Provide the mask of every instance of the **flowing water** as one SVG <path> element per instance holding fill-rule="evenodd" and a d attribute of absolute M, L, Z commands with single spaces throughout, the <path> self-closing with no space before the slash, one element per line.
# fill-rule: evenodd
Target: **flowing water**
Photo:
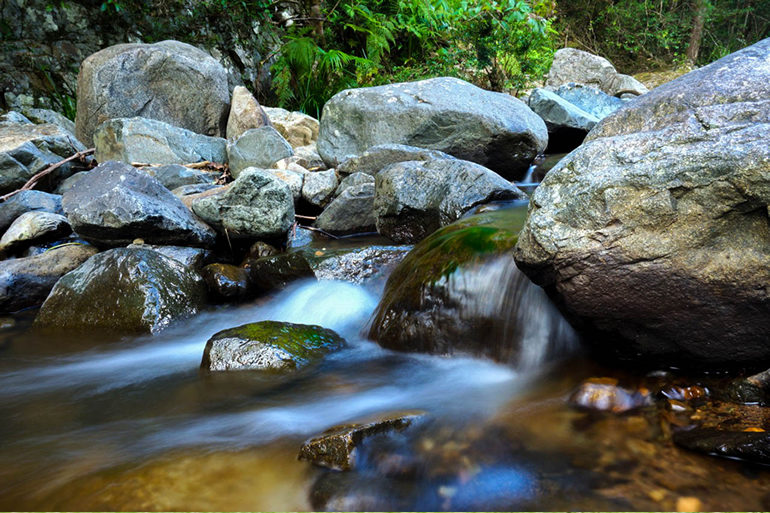
<path fill-rule="evenodd" d="M 362 337 L 381 292 L 377 287 L 339 282 L 302 281 L 272 297 L 241 306 L 223 307 L 180 323 L 153 337 L 127 338 L 117 342 L 79 340 L 64 344 L 26 334 L 27 315 L 0 342 L 0 510 L 233 510 L 384 509 L 618 509 L 635 510 L 674 509 L 680 496 L 697 495 L 713 509 L 760 509 L 768 492 L 766 471 L 684 452 L 662 441 L 660 421 L 646 413 L 599 417 L 569 408 L 565 398 L 580 380 L 603 371 L 576 356 L 577 339 L 541 290 L 528 282 L 514 266 L 495 263 L 462 277 L 466 288 L 488 291 L 478 303 L 466 305 L 469 310 L 497 311 L 525 329 L 511 330 L 508 343 L 523 343 L 523 356 L 516 368 L 470 357 L 446 357 L 388 352 Z M 287 377 L 250 372 L 200 374 L 199 366 L 207 338 L 222 329 L 266 319 L 321 325 L 338 331 L 350 344 L 321 363 Z M 342 474 L 317 468 L 296 458 L 300 443 L 334 425 L 414 410 L 428 413 L 428 420 L 402 436 L 382 440 L 363 453 L 359 472 Z"/>

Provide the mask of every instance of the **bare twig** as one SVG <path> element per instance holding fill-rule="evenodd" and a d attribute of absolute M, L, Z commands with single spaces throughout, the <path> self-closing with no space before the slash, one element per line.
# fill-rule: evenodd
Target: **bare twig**
<path fill-rule="evenodd" d="M 91 148 L 77 153 L 69 157 L 50 166 L 31 177 L 21 188 L 11 192 L 1 197 L 0 196 L 0 201 L 4 201 L 20 192 L 33 189 L 39 180 L 48 175 L 63 165 L 72 161 L 77 160 L 94 153 L 95 149 Z"/>
<path fill-rule="evenodd" d="M 318 217 L 305 216 L 297 214 L 295 214 L 295 218 L 297 218 L 309 220 L 316 220 L 317 218 Z"/>
<path fill-rule="evenodd" d="M 339 239 L 340 237 L 331 234 L 321 229 L 309 226 L 301 225 L 299 225 L 299 227 L 312 231 L 320 233 L 333 239 Z"/>

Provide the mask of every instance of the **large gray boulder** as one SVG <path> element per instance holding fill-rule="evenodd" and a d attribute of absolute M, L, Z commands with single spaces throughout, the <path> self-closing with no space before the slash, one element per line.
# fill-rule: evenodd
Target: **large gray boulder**
<path fill-rule="evenodd" d="M 159 120 L 201 134 L 220 137 L 224 135 L 230 106 L 230 97 L 226 71 L 219 62 L 198 48 L 176 41 L 164 41 L 153 44 L 132 43 L 108 47 L 88 57 L 81 65 L 77 87 L 77 136 L 84 144 L 91 145 L 93 134 L 97 127 L 109 119 L 141 117 Z"/>
<path fill-rule="evenodd" d="M 230 172 L 236 179 L 242 171 L 250 167 L 269 169 L 278 161 L 292 156 L 293 151 L 289 143 L 271 126 L 263 126 L 263 127 L 247 130 L 236 141 L 228 143 L 227 148 Z"/>
<path fill-rule="evenodd" d="M 215 242 L 216 233 L 192 214 L 181 201 L 155 179 L 129 165 L 117 162 L 107 162 L 90 171 L 88 179 L 79 181 L 62 198 L 63 208 L 73 229 L 85 239 L 104 246 L 125 246 L 138 237 L 151 244 L 162 244 L 200 246 L 211 246 Z"/>
<path fill-rule="evenodd" d="M 565 84 L 573 82 L 582 84 L 596 88 L 612 96 L 619 96 L 625 93 L 640 95 L 647 93 L 648 89 L 640 82 L 632 77 L 618 73 L 614 66 L 605 58 L 574 48 L 562 48 L 555 53 L 552 65 L 547 76 L 546 88 L 555 89 Z"/>
<path fill-rule="evenodd" d="M 217 137 L 210 137 L 154 120 L 140 117 L 111 119 L 99 126 L 93 134 L 96 160 L 100 162 L 115 161 L 130 163 L 163 164 L 184 164 L 205 161 L 220 163 L 227 163 L 227 147 L 225 139 Z"/>
<path fill-rule="evenodd" d="M 204 220 L 231 238 L 268 238 L 282 236 L 293 226 L 295 213 L 292 193 L 288 185 L 269 171 L 255 168 L 248 168 L 241 173 L 225 192 L 200 198 L 192 202 L 192 210 Z"/>
<path fill-rule="evenodd" d="M 536 155 L 546 149 L 547 133 L 544 123 L 521 101 L 509 95 L 486 91 L 456 78 L 436 78 L 421 81 L 342 91 L 334 96 L 324 107 L 318 144 L 318 150 L 327 165 L 333 168 L 351 155 L 359 155 L 372 146 L 393 143 L 438 150 L 460 158 L 481 164 L 507 177 L 513 178 L 524 172 Z"/>
<path fill-rule="evenodd" d="M 0 261 L 0 312 L 5 313 L 13 312 L 26 308 L 39 306 L 44 302 L 55 285 L 61 277 L 78 267 L 98 252 L 93 246 L 82 244 L 66 244 L 53 247 L 36 256 Z"/>
<path fill-rule="evenodd" d="M 603 120 L 589 135 L 583 145 L 551 170 L 532 196 L 528 220 L 516 248 L 517 263 L 534 280 L 557 297 L 565 312 L 606 354 L 665 366 L 715 368 L 741 365 L 770 366 L 770 302 L 766 291 L 770 278 L 770 236 L 767 228 L 770 192 L 770 38 L 653 90 Z"/>
<path fill-rule="evenodd" d="M 476 206 L 498 200 L 526 199 L 526 195 L 513 185 L 492 171 L 476 163 L 460 160 L 434 160 L 426 162 L 404 162 L 391 165 L 378 173 L 376 177 L 374 208 L 377 229 L 380 234 L 400 243 L 412 243 L 420 241 L 439 228 L 452 223 Z"/>
<path fill-rule="evenodd" d="M 450 155 L 439 151 L 398 144 L 384 144 L 369 148 L 361 154 L 350 157 L 341 162 L 337 170 L 340 176 L 346 176 L 358 173 L 363 173 L 374 176 L 381 170 L 394 163 L 412 161 L 427 161 L 437 159 L 455 159 Z"/>
<path fill-rule="evenodd" d="M 86 149 L 79 141 L 57 126 L 50 124 L 37 125 L 26 123 L 9 123 L 0 125 L 0 194 L 8 193 L 23 186 L 31 177 L 50 166 Z M 79 162 L 71 162 L 63 165 L 45 179 L 52 189 L 59 182 L 76 172 L 79 167 Z"/>
<path fill-rule="evenodd" d="M 155 251 L 140 249 L 117 248 L 97 254 L 75 270 L 67 274 L 58 281 L 43 305 L 33 325 L 35 329 L 48 333 L 87 333 L 100 332 L 118 334 L 156 333 L 169 325 L 175 320 L 196 314 L 205 306 L 206 288 L 202 279 L 193 271 Z"/>
<path fill-rule="evenodd" d="M 598 89 L 578 83 L 568 83 L 553 91 L 558 96 L 600 120 L 609 115 L 626 104 L 624 100 L 609 95 Z"/>
<path fill-rule="evenodd" d="M 566 128 L 580 130 L 586 134 L 598 123 L 599 119 L 595 116 L 564 99 L 552 92 L 541 88 L 536 88 L 530 96 L 528 103 L 531 109 L 543 119 L 550 132 L 562 128 Z"/>

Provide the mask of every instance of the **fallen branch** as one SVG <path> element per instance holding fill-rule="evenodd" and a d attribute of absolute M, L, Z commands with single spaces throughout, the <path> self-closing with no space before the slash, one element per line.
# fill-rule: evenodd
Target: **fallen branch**
<path fill-rule="evenodd" d="M 77 153 L 69 157 L 50 166 L 31 177 L 21 188 L 11 192 L 1 197 L 0 196 L 0 201 L 4 201 L 20 192 L 33 189 L 39 180 L 48 175 L 63 165 L 70 162 L 84 157 L 93 154 L 96 148 L 91 148 Z"/>
<path fill-rule="evenodd" d="M 317 232 L 336 240 L 340 238 L 340 237 L 331 234 L 321 229 L 309 226 L 302 225 L 298 225 L 299 227 L 312 231 Z"/>
<path fill-rule="evenodd" d="M 295 214 L 295 218 L 297 218 L 309 220 L 316 220 L 317 218 L 318 217 L 305 216 L 297 214 Z"/>

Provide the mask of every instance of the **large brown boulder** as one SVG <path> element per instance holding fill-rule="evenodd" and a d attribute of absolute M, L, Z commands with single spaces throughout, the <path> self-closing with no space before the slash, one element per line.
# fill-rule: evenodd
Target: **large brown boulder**
<path fill-rule="evenodd" d="M 76 127 L 78 139 L 90 147 L 93 142 L 93 133 L 99 125 L 110 119 L 142 117 L 158 120 L 208 136 L 224 136 L 230 107 L 230 97 L 226 71 L 219 62 L 203 51 L 188 44 L 170 40 L 152 44 L 133 43 L 112 46 L 95 53 L 83 61 L 78 78 Z"/>
<path fill-rule="evenodd" d="M 576 325 L 607 355 L 658 365 L 694 368 L 720 368 L 742 365 L 767 367 L 770 362 L 770 222 L 768 218 L 770 190 L 770 38 L 658 88 L 612 114 L 595 127 L 582 146 L 553 168 L 531 198 L 529 217 L 519 239 L 515 254 L 517 263 L 534 281 L 550 290 Z"/>

